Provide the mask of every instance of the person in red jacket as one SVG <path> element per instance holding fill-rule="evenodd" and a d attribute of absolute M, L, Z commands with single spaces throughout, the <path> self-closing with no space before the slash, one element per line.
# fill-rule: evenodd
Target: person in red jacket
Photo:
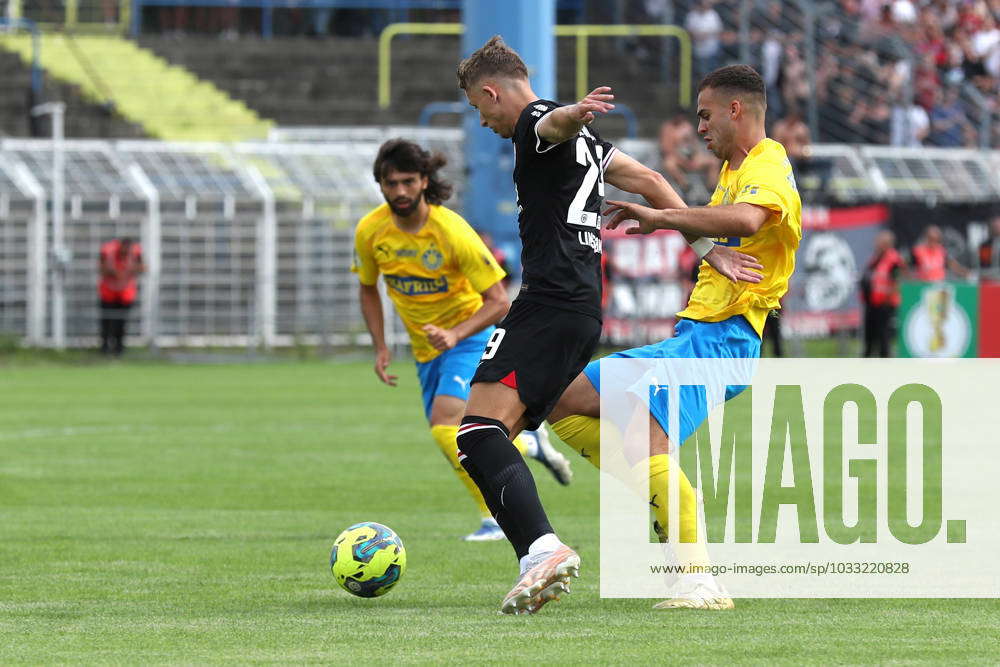
<path fill-rule="evenodd" d="M 145 271 L 140 245 L 128 237 L 105 242 L 100 248 L 99 268 L 100 280 L 98 288 L 100 304 L 100 324 L 101 350 L 103 354 L 119 356 L 123 353 L 128 313 L 137 296 L 137 276 Z"/>
<path fill-rule="evenodd" d="M 923 241 L 911 248 L 912 261 L 915 272 L 915 278 L 919 280 L 933 282 L 946 280 L 948 270 L 962 277 L 966 277 L 969 273 L 967 269 L 954 259 L 949 256 L 946 248 L 942 243 L 942 231 L 937 225 L 931 225 L 925 230 Z"/>
<path fill-rule="evenodd" d="M 895 248 L 895 235 L 890 231 L 883 231 L 875 238 L 874 253 L 866 268 L 862 284 L 862 294 L 865 307 L 864 318 L 864 357 L 876 356 L 885 357 L 890 356 L 890 344 L 895 331 L 896 312 L 900 303 L 898 280 L 900 273 L 906 270 L 904 261 Z"/>

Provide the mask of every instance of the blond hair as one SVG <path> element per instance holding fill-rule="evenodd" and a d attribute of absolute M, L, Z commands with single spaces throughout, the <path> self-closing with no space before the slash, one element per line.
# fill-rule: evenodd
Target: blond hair
<path fill-rule="evenodd" d="M 496 77 L 528 79 L 528 69 L 518 54 L 503 41 L 502 37 L 496 35 L 459 64 L 457 71 L 460 88 L 467 90 L 481 80 L 488 77 Z"/>

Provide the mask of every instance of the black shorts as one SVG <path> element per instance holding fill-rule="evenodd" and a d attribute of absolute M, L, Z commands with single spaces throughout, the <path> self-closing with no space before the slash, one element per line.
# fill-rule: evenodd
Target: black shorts
<path fill-rule="evenodd" d="M 498 325 L 486 346 L 484 353 L 471 382 L 500 382 L 517 389 L 521 401 L 526 407 L 527 430 L 534 430 L 545 420 L 566 388 L 591 359 L 598 346 L 602 327 L 601 322 L 594 317 L 529 301 L 515 300 L 507 315 Z"/>

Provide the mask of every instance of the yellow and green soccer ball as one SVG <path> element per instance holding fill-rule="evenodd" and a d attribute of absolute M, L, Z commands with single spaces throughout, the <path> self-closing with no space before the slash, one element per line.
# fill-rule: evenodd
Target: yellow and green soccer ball
<path fill-rule="evenodd" d="M 405 571 L 406 555 L 402 542 L 398 535 L 388 527 L 374 522 L 364 522 L 350 526 L 335 539 L 330 558 L 332 574 L 340 586 L 353 595 L 369 598 L 384 595 L 399 581 Z"/>

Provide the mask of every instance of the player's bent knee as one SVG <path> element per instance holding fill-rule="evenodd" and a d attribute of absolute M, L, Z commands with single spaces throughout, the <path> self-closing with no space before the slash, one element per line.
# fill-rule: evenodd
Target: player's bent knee
<path fill-rule="evenodd" d="M 441 425 L 450 426 L 457 426 L 461 421 L 466 405 L 464 400 L 455 396 L 440 394 L 435 396 L 431 406 L 431 410 L 429 421 L 432 427 Z"/>
<path fill-rule="evenodd" d="M 508 433 L 516 433 L 516 426 L 523 416 L 526 409 L 520 398 L 517 390 L 499 382 L 479 382 L 472 385 L 465 409 L 466 417 L 462 419 L 463 425 L 470 415 L 480 415 L 503 423 Z"/>
<path fill-rule="evenodd" d="M 571 383 L 563 393 L 548 419 L 550 423 L 558 422 L 568 416 L 575 415 L 590 417 L 600 417 L 600 398 L 595 388 L 585 374 L 580 373 Z"/>

